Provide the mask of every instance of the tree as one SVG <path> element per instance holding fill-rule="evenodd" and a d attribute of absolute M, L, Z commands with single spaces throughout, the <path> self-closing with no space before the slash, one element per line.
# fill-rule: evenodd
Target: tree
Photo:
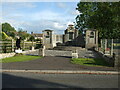
<path fill-rule="evenodd" d="M 9 39 L 8 35 L 4 32 L 2 32 L 2 39 Z"/>
<path fill-rule="evenodd" d="M 120 24 L 120 19 L 119 15 L 120 17 L 119 13 L 120 9 L 119 5 L 120 7 L 120 2 L 81 2 L 77 4 L 77 8 L 76 8 L 81 14 L 76 17 L 77 26 L 82 30 L 86 29 L 84 28 L 88 28 L 97 29 L 99 32 L 99 38 L 120 38 L 120 26 L 117 24 Z"/>
<path fill-rule="evenodd" d="M 2 26 L 2 31 L 6 33 L 12 31 L 16 32 L 15 28 L 13 27 L 8 23 L 3 23 Z"/>
<path fill-rule="evenodd" d="M 12 37 L 13 38 L 15 38 L 15 34 L 16 35 L 14 31 L 10 31 L 9 33 L 8 31 L 8 35 Z"/>
<path fill-rule="evenodd" d="M 3 23 L 2 26 L 2 31 L 7 34 L 7 35 L 12 37 L 15 38 L 15 33 L 16 31 L 14 27 L 13 27 L 8 23 Z"/>
<path fill-rule="evenodd" d="M 19 28 L 18 35 L 19 36 L 23 39 L 21 40 L 24 40 L 29 37 L 30 37 L 30 34 L 29 34 L 21 28 Z"/>
<path fill-rule="evenodd" d="M 29 41 L 35 41 L 35 40 L 34 36 L 31 35 L 29 39 Z"/>

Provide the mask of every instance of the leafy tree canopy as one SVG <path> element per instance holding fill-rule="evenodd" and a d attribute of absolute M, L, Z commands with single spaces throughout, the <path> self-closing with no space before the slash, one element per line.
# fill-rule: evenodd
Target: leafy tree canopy
<path fill-rule="evenodd" d="M 22 37 L 23 40 L 29 37 L 31 35 L 29 34 L 21 28 L 18 29 L 18 32 L 16 31 L 14 27 L 13 27 L 8 23 L 3 23 L 2 26 L 2 31 L 3 33 L 2 34 L 4 39 L 6 35 L 11 37 L 15 39 L 15 36 L 19 36 Z"/>
<path fill-rule="evenodd" d="M 31 35 L 29 39 L 29 41 L 35 41 L 35 37 Z"/>
<path fill-rule="evenodd" d="M 6 33 L 9 32 L 13 31 L 16 32 L 15 28 L 13 27 L 8 23 L 3 23 L 2 26 L 2 31 Z"/>
<path fill-rule="evenodd" d="M 15 33 L 16 31 L 14 27 L 13 27 L 8 23 L 2 23 L 2 31 L 7 34 L 7 35 L 12 37 L 15 38 Z"/>
<path fill-rule="evenodd" d="M 27 33 L 27 31 L 25 31 L 21 28 L 19 28 L 18 35 L 19 36 L 24 40 L 29 37 L 30 37 L 30 34 Z"/>
<path fill-rule="evenodd" d="M 76 21 L 77 25 L 80 29 L 82 32 L 85 28 L 89 28 L 96 29 L 99 31 L 99 38 L 120 38 L 120 12 L 119 14 L 120 8 L 120 2 L 80 2 L 77 4 L 77 8 L 76 8 L 81 14 L 76 17 Z"/>
<path fill-rule="evenodd" d="M 7 39 L 8 40 L 12 38 L 10 37 L 4 32 L 2 32 L 2 39 L 5 39 L 3 40 Z"/>

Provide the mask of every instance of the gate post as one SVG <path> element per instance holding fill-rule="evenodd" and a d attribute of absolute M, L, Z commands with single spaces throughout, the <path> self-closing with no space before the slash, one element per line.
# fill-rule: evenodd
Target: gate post
<path fill-rule="evenodd" d="M 41 47 L 43 48 L 39 48 L 39 53 L 38 54 L 39 56 L 43 56 L 44 58 L 45 54 L 45 46 Z"/>
<path fill-rule="evenodd" d="M 14 50 L 14 40 L 12 38 L 12 53 Z"/>
<path fill-rule="evenodd" d="M 72 58 L 78 58 L 78 51 L 77 50 L 73 50 L 72 53 Z"/>
<path fill-rule="evenodd" d="M 105 39 L 105 50 L 104 54 L 108 53 L 106 52 L 107 46 L 107 39 Z"/>
<path fill-rule="evenodd" d="M 111 50 L 110 54 L 112 57 L 113 53 L 113 40 L 112 38 L 111 46 Z"/>

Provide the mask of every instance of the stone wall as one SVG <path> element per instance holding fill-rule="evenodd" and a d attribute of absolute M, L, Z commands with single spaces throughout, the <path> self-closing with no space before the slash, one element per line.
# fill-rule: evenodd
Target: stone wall
<path fill-rule="evenodd" d="M 72 42 L 72 46 L 84 47 L 83 48 L 85 47 L 85 43 L 84 36 L 83 35 L 79 35 L 79 36 L 75 38 Z"/>
<path fill-rule="evenodd" d="M 88 50 L 84 49 L 86 48 L 75 47 L 71 47 L 64 46 L 60 47 L 58 49 L 58 47 L 55 49 L 49 50 L 45 50 L 45 56 L 68 56 L 72 57 L 72 52 L 75 51 L 78 53 L 78 57 L 81 58 L 96 58 L 95 52 Z"/>
<path fill-rule="evenodd" d="M 104 54 L 100 52 L 95 52 L 97 53 L 109 64 L 111 65 L 109 66 L 114 66 L 115 62 L 115 59 L 113 57 L 105 55 Z"/>
<path fill-rule="evenodd" d="M 116 52 L 114 49 L 114 55 L 112 56 L 105 54 L 102 52 L 95 51 L 100 55 L 100 56 L 104 58 L 106 62 L 110 64 L 111 66 L 115 66 L 114 67 L 119 69 L 120 67 L 120 50 L 116 50 Z"/>
<path fill-rule="evenodd" d="M 68 46 L 56 46 L 58 47 L 54 47 L 53 50 L 64 50 L 66 51 L 77 50 L 75 49 L 80 50 L 85 50 L 85 48 L 78 47 Z"/>
<path fill-rule="evenodd" d="M 45 50 L 45 56 L 70 56 L 71 58 L 72 52 L 73 51 L 68 51 L 56 50 Z"/>
<path fill-rule="evenodd" d="M 24 51 L 21 53 L 28 55 L 38 55 L 39 49 L 37 49 L 33 50 Z"/>
<path fill-rule="evenodd" d="M 38 55 L 39 50 L 37 48 L 36 50 L 31 50 L 21 52 L 24 54 L 34 55 Z M 7 58 L 8 57 L 12 57 L 16 54 L 14 52 L 12 53 L 1 53 L 0 55 L 0 59 Z"/>
<path fill-rule="evenodd" d="M 16 54 L 14 53 L 1 53 L 0 55 L 0 59 L 6 58 L 8 57 L 12 57 Z"/>

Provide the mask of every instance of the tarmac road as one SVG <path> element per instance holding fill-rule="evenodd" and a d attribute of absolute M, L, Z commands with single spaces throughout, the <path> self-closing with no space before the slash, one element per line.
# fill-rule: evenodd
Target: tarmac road
<path fill-rule="evenodd" d="M 66 57 L 56 56 L 57 57 L 51 56 L 46 56 L 46 57 L 35 60 L 20 62 L 3 63 L 2 64 L 2 69 L 5 70 L 87 70 L 102 71 L 117 71 L 116 69 L 112 67 L 108 67 L 102 66 L 101 67 L 89 66 L 74 64 L 70 63 L 70 59 L 71 59 L 70 57 Z"/>
<path fill-rule="evenodd" d="M 18 73 L 14 72 L 5 72 L 3 73 L 2 74 L 2 87 L 5 88 L 82 88 L 83 90 L 89 88 L 118 88 L 118 75 L 102 75 L 86 74 L 46 74 L 34 73 L 30 73 L 26 72 L 28 73 L 16 72 Z"/>

